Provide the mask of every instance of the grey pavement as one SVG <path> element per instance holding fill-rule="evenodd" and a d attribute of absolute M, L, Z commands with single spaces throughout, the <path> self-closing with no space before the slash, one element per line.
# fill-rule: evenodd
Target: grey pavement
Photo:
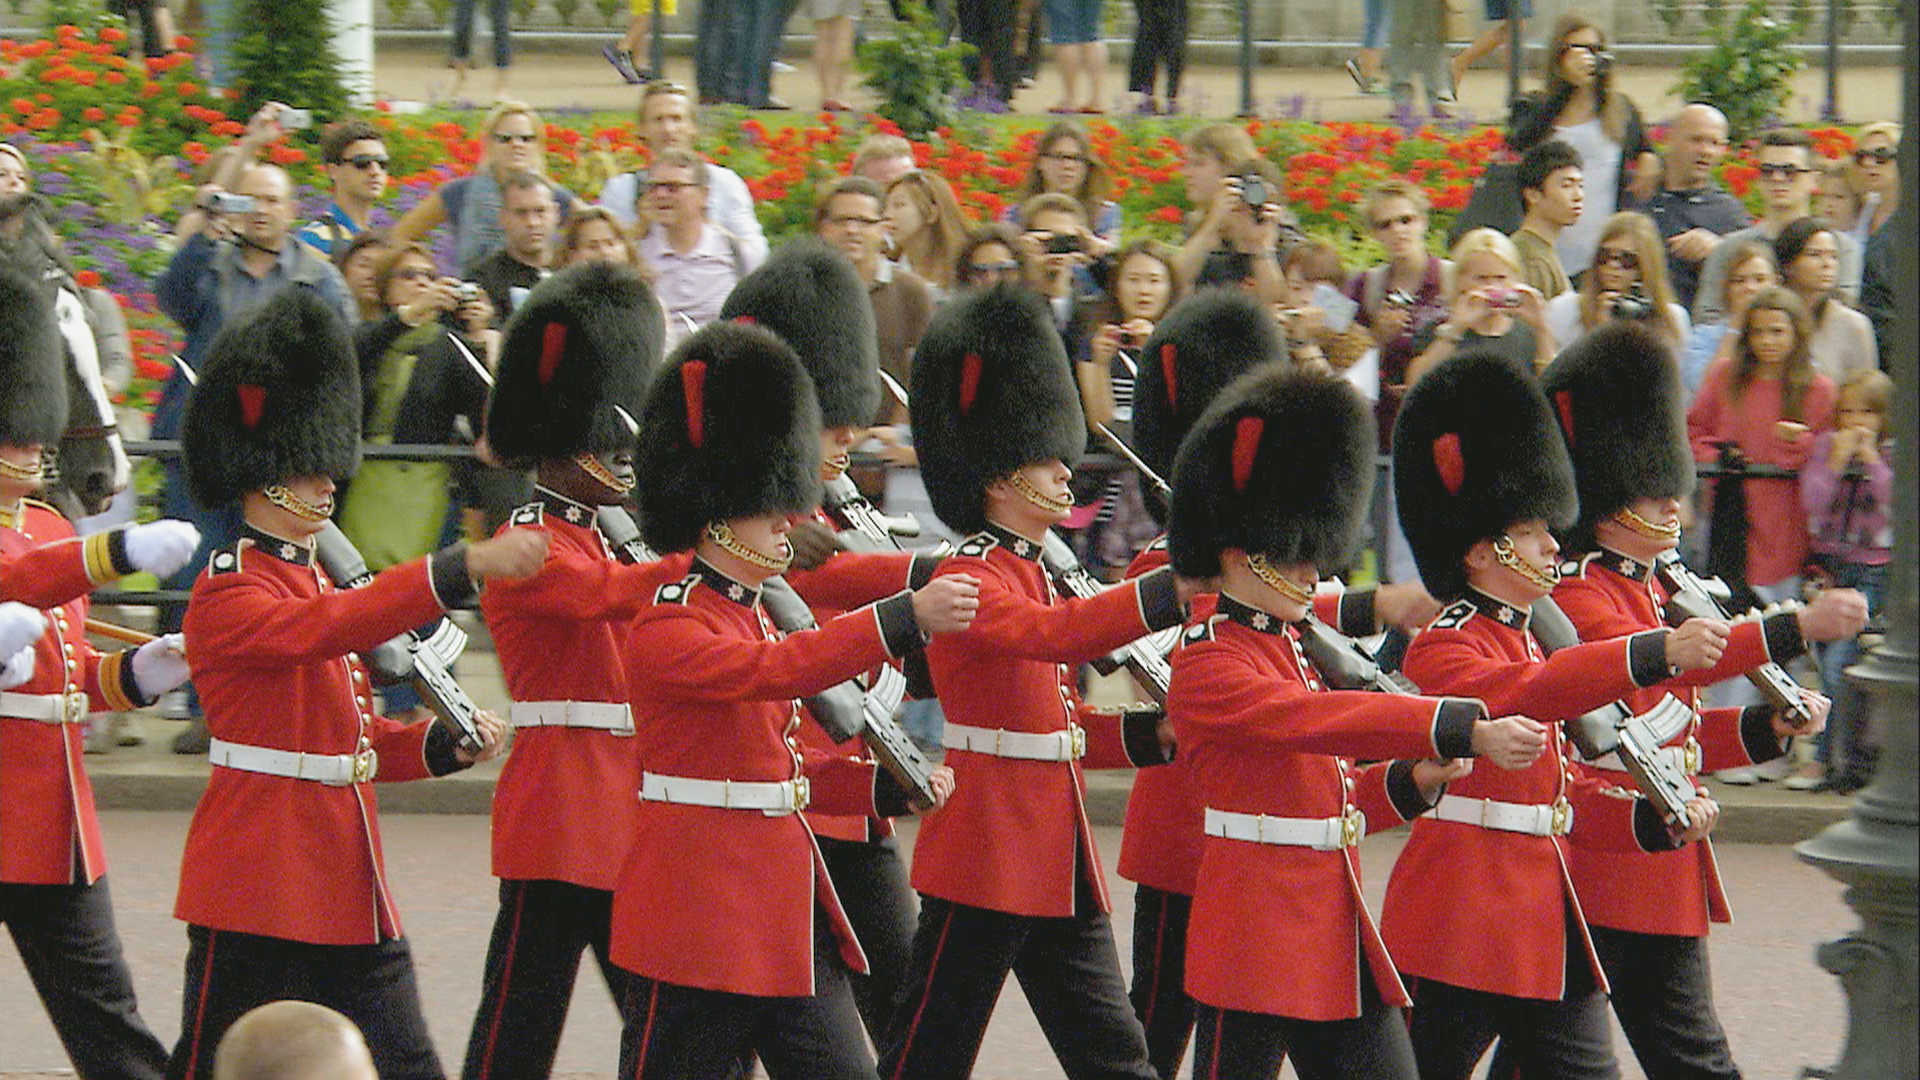
<path fill-rule="evenodd" d="M 1835 883 L 1797 861 L 1786 845 L 1720 844 L 1719 863 L 1735 906 L 1736 923 L 1715 929 L 1710 941 L 1720 1015 L 1747 1076 L 1755 1080 L 1789 1080 L 1805 1065 L 1829 1066 L 1838 1056 L 1844 1030 L 1844 1003 L 1837 981 L 1816 966 L 1814 948 L 1849 931 L 1855 923 Z M 395 814 L 382 824 L 388 869 L 417 961 L 428 1021 L 447 1067 L 456 1071 L 479 988 L 480 971 L 495 906 L 495 882 L 488 875 L 488 824 L 480 815 Z M 146 1018 L 165 1042 L 178 1032 L 185 932 L 171 914 L 188 814 L 178 812 L 110 811 L 102 814 L 119 925 Z M 0 1078 L 59 1073 L 68 1065 L 11 948 L 0 951 Z M 610 1077 L 617 1054 L 618 1019 L 590 961 L 584 966 L 558 1062 L 558 1075 Z M 1010 981 L 975 1072 L 981 1080 L 1021 1080 L 1061 1076 L 1020 994 Z M 1375 912 L 1404 832 L 1371 838 L 1361 848 L 1369 896 Z M 1116 902 L 1115 925 L 1122 958 L 1129 952 L 1132 886 L 1110 877 Z M 1118 851 L 1118 829 L 1096 829 L 1103 860 L 1110 868 Z M 1615 1032 L 1625 1077 L 1642 1077 Z M 1283 973 L 1249 972 L 1249 977 L 1284 977 Z M 387 792 L 439 782 L 389 786 Z"/>

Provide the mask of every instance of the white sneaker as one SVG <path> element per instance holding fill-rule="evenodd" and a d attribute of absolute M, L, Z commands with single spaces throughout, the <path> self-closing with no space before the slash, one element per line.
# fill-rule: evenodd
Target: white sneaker
<path fill-rule="evenodd" d="M 1789 753 L 1752 767 L 1753 774 L 1762 781 L 1775 781 L 1784 780 L 1794 772 L 1794 756 Z"/>
<path fill-rule="evenodd" d="M 784 74 L 794 73 L 797 70 L 795 66 L 784 61 L 776 59 L 772 63 L 771 67 L 774 72 Z"/>
<path fill-rule="evenodd" d="M 1713 778 L 1721 783 L 1736 786 L 1749 786 L 1758 783 L 1760 778 L 1757 774 L 1755 766 L 1747 766 L 1718 771 L 1712 774 Z"/>

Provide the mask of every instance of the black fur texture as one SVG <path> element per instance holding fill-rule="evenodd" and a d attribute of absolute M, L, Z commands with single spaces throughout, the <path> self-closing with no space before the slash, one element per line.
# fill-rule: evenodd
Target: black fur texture
<path fill-rule="evenodd" d="M 1364 539 L 1375 471 L 1376 428 L 1370 405 L 1347 383 L 1337 378 L 1290 371 L 1280 366 L 1262 366 L 1224 389 L 1197 421 L 1177 456 L 1167 537 L 1173 569 L 1184 576 L 1208 578 L 1221 573 L 1221 553 L 1229 548 L 1264 555 L 1275 564 L 1313 563 L 1324 574 L 1346 568 Z M 1242 421 L 1259 418 L 1259 438 L 1244 492 L 1234 490 L 1234 457 Z"/>
<path fill-rule="evenodd" d="M 722 306 L 721 319 L 749 321 L 773 332 L 795 349 L 813 380 L 826 427 L 865 427 L 875 422 L 881 410 L 877 333 L 868 289 L 850 262 L 839 252 L 815 238 L 801 238 L 782 244 L 763 265 L 737 283 Z"/>
<path fill-rule="evenodd" d="M 953 298 L 935 314 L 915 353 L 910 414 L 920 468 L 935 512 L 950 529 L 966 535 L 985 528 L 984 490 L 991 482 L 1028 465 L 1058 459 L 1072 466 L 1086 445 L 1087 428 L 1074 376 L 1045 302 L 1029 288 L 1009 283 Z M 967 355 L 978 355 L 980 373 L 972 405 L 963 413 L 960 402 Z"/>
<path fill-rule="evenodd" d="M 1564 350 L 1542 376 L 1541 384 L 1574 464 L 1581 513 L 1566 537 L 1570 550 L 1584 552 L 1594 548 L 1593 524 L 1641 498 L 1685 498 L 1694 490 L 1695 472 L 1686 432 L 1683 395 L 1676 360 L 1661 339 L 1644 325 L 1612 320 Z"/>
<path fill-rule="evenodd" d="M 693 548 L 707 523 L 776 512 L 805 513 L 817 506 L 821 497 L 820 414 L 811 379 L 794 351 L 767 329 L 724 321 L 707 326 L 680 344 L 656 376 L 644 409 L 637 457 L 641 464 L 637 494 L 644 540 L 662 554 Z M 688 415 L 689 364 L 704 365 L 701 446 L 692 444 Z"/>
<path fill-rule="evenodd" d="M 57 444 L 66 426 L 69 406 L 64 349 L 52 305 L 52 291 L 10 267 L 0 268 L 0 388 L 0 444 L 18 446 Z"/>
<path fill-rule="evenodd" d="M 564 269 L 535 286 L 506 325 L 496 384 L 488 403 L 486 426 L 489 445 L 511 468 L 529 468 L 544 460 L 566 459 L 582 453 L 603 454 L 634 446 L 635 437 L 627 419 L 638 420 L 652 375 L 663 353 L 664 321 L 660 307 L 646 283 L 630 267 L 590 263 Z M 540 363 L 550 326 L 564 327 L 565 339 L 549 382 L 541 382 Z"/>
<path fill-rule="evenodd" d="M 1465 553 L 1476 541 L 1497 536 L 1516 523 L 1543 518 L 1551 528 L 1563 529 L 1574 521 L 1578 506 L 1571 463 L 1548 406 L 1529 370 L 1490 352 L 1467 349 L 1431 369 L 1407 392 L 1393 436 L 1394 483 L 1399 519 L 1427 591 L 1441 600 L 1462 596 L 1466 588 Z M 1437 441 L 1448 435 L 1457 435 L 1465 470 L 1459 494 L 1450 493 L 1442 482 L 1434 452 Z"/>
<path fill-rule="evenodd" d="M 211 344 L 187 404 L 182 435 L 186 471 L 193 499 L 208 508 L 230 505 L 243 494 L 300 476 L 329 475 L 338 480 L 352 476 L 360 461 L 361 397 L 358 366 L 347 326 L 313 289 L 297 285 L 284 288 L 258 307 L 226 322 Z M 249 428 L 243 416 L 244 387 L 259 387 L 263 403 L 257 423 Z"/>
<path fill-rule="evenodd" d="M 1177 305 L 1157 325 L 1138 356 L 1139 373 L 1134 392 L 1133 434 L 1135 451 L 1163 478 L 1170 474 L 1183 439 L 1216 397 L 1241 375 L 1268 362 L 1287 360 L 1285 336 L 1265 307 L 1236 287 L 1201 289 Z M 1174 370 L 1174 395 L 1170 402 L 1165 371 L 1169 359 Z"/>

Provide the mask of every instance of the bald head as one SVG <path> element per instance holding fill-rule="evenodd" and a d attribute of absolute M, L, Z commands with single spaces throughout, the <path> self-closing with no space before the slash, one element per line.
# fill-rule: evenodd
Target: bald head
<path fill-rule="evenodd" d="M 280 251 L 292 229 L 297 209 L 292 181 L 288 173 L 277 165 L 261 163 L 246 167 L 233 186 L 234 193 L 251 197 L 254 201 L 253 209 L 237 216 L 236 228 L 254 246 L 270 251 Z"/>
<path fill-rule="evenodd" d="M 221 1040 L 215 1057 L 214 1080 L 378 1080 L 365 1040 L 355 1025 L 339 1012 L 314 1003 L 296 1001 L 275 1001 L 251 1010 L 232 1025 Z"/>
<path fill-rule="evenodd" d="M 1667 152 L 1665 186 L 1671 190 L 1684 191 L 1704 186 L 1721 163 L 1728 149 L 1729 122 L 1719 109 L 1702 102 L 1684 106 L 1675 117 L 1671 127 Z"/>

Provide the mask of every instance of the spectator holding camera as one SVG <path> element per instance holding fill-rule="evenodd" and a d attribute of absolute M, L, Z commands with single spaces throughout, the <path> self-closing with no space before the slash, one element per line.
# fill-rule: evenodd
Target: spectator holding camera
<path fill-rule="evenodd" d="M 1632 210 L 1614 214 L 1602 229 L 1594 262 L 1578 290 L 1549 299 L 1544 320 L 1556 344 L 1562 350 L 1611 319 L 1647 322 L 1676 356 L 1692 331 L 1685 309 L 1677 303 L 1667 277 L 1663 245 L 1649 218 Z"/>
<path fill-rule="evenodd" d="M 330 126 L 321 139 L 322 162 L 331 186 L 331 201 L 325 214 L 299 231 L 297 238 L 323 254 L 332 255 L 370 226 L 373 205 L 384 195 L 389 177 L 389 156 L 378 130 L 365 120 L 349 119 Z"/>
<path fill-rule="evenodd" d="M 1068 195 L 1044 194 L 1032 197 L 1022 206 L 1022 219 L 1027 222 L 1027 230 L 1018 237 L 1018 244 L 1026 256 L 1028 283 L 1048 301 L 1056 329 L 1060 331 L 1069 356 L 1079 355 L 1077 306 L 1099 299 L 1101 293 L 1091 274 L 1090 235 L 1082 206 Z"/>
<path fill-rule="evenodd" d="M 1274 167 L 1257 157 L 1236 162 L 1221 179 L 1204 216 L 1179 252 L 1184 274 L 1191 268 L 1195 288 L 1226 284 L 1244 287 L 1261 303 L 1273 304 L 1285 297 L 1279 271 L 1283 231 L 1297 238 L 1299 232 L 1291 226 L 1286 209 L 1278 203 L 1281 181 Z"/>
<path fill-rule="evenodd" d="M 492 304 L 485 289 L 440 274 L 426 245 L 416 241 L 391 248 L 376 266 L 375 281 L 385 313 L 355 333 L 363 399 L 362 435 L 367 445 L 469 443 L 483 426 L 488 383 L 481 370 L 492 371 L 499 343 Z M 375 572 L 437 550 L 448 523 L 453 471 L 450 461 L 366 461 L 341 496 L 338 521 Z"/>
<path fill-rule="evenodd" d="M 1722 299 L 1729 258 L 1743 241 L 1758 240 L 1770 245 L 1792 221 L 1819 215 L 1833 222 L 1852 220 L 1815 213 L 1814 201 L 1820 174 L 1819 161 L 1807 132 L 1796 128 L 1779 128 L 1764 133 L 1758 152 L 1759 185 L 1763 200 L 1762 217 L 1752 225 L 1726 234 L 1720 239 L 1702 267 L 1691 311 L 1695 322 L 1716 322 L 1726 314 Z M 1861 246 L 1844 230 L 1835 231 L 1840 257 L 1838 288 L 1849 301 L 1856 293 L 1861 270 Z"/>
<path fill-rule="evenodd" d="M 511 313 L 519 298 L 550 273 L 550 239 L 558 223 L 559 210 L 554 187 L 544 178 L 529 171 L 511 171 L 500 182 L 501 201 L 498 214 L 503 244 L 462 267 L 463 277 L 484 289 L 494 309 L 503 318 Z"/>
<path fill-rule="evenodd" d="M 1774 240 L 1774 255 L 1783 284 L 1795 294 L 1805 306 L 1813 326 L 1807 344 L 1813 368 L 1837 384 L 1843 382 L 1853 371 L 1878 367 L 1878 353 L 1872 326 L 1867 317 L 1849 307 L 1838 295 L 1840 234 L 1832 225 L 1818 218 L 1803 218 L 1786 225 Z"/>
<path fill-rule="evenodd" d="M 1119 205 L 1106 197 L 1112 185 L 1105 167 L 1094 154 L 1085 130 L 1076 122 L 1062 120 L 1049 127 L 1036 142 L 1037 154 L 1016 198 L 999 219 L 1019 233 L 1024 226 L 1020 211 L 1025 201 L 1039 194 L 1056 193 L 1067 195 L 1080 202 L 1087 221 L 1091 223 L 1089 253 L 1097 259 L 1112 252 L 1119 242 L 1122 224 Z"/>
<path fill-rule="evenodd" d="M 1321 241 L 1305 241 L 1291 247 L 1285 256 L 1282 274 L 1287 296 L 1275 314 L 1286 336 L 1291 360 L 1299 367 L 1319 365 L 1348 377 L 1371 400 L 1377 400 L 1377 362 L 1370 373 L 1355 372 L 1355 365 L 1376 349 L 1371 334 L 1357 322 L 1358 304 L 1343 294 L 1347 277 L 1337 249 Z"/>
<path fill-rule="evenodd" d="M 1568 292 L 1571 286 L 1555 245 L 1563 231 L 1580 221 L 1584 205 L 1583 175 L 1579 155 L 1569 144 L 1553 138 L 1528 149 L 1518 166 L 1517 180 L 1526 213 L 1520 226 L 1510 237 L 1521 256 L 1522 280 L 1550 300 Z"/>
<path fill-rule="evenodd" d="M 950 185 L 941 177 L 917 169 L 902 174 L 888 186 L 884 206 L 886 229 L 895 261 L 927 283 L 933 290 L 936 301 L 943 300 L 954 285 L 954 260 L 968 229 Z"/>
<path fill-rule="evenodd" d="M 1493 351 L 1537 372 L 1545 369 L 1556 353 L 1555 340 L 1545 324 L 1545 301 L 1536 290 L 1519 280 L 1519 257 L 1510 239 L 1493 229 L 1479 228 L 1465 233 L 1450 252 L 1455 267 L 1453 291 L 1446 320 L 1415 334 L 1417 354 L 1408 366 L 1406 383 L 1410 388 L 1429 369 L 1470 344 L 1480 351 Z"/>
<path fill-rule="evenodd" d="M 1346 285 L 1346 296 L 1359 305 L 1355 323 L 1369 331 L 1378 350 L 1378 391 L 1376 415 L 1382 452 L 1388 447 L 1401 396 L 1410 381 L 1406 369 L 1416 355 L 1415 334 L 1447 318 L 1454 273 L 1454 264 L 1430 253 L 1427 247 L 1429 202 L 1422 188 L 1403 180 L 1387 180 L 1369 190 L 1361 206 L 1361 214 L 1372 236 L 1385 250 L 1387 260 L 1352 277 Z"/>

